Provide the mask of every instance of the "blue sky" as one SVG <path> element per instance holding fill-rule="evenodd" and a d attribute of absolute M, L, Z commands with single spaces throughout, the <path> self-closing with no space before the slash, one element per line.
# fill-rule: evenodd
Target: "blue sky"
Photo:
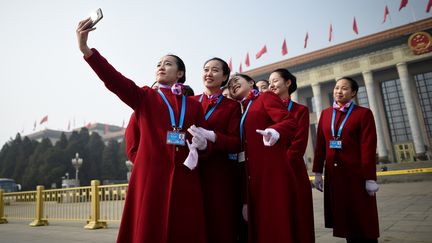
<path fill-rule="evenodd" d="M 121 126 L 124 119 L 126 124 L 132 111 L 114 95 L 107 91 L 97 77 L 83 60 L 77 46 L 75 31 L 78 22 L 88 16 L 93 9 L 102 8 L 104 17 L 89 38 L 89 45 L 98 49 L 118 70 L 141 86 L 151 84 L 155 76 L 154 71 L 159 58 L 168 53 L 173 53 L 185 60 L 187 71 L 187 83 L 193 87 L 196 93 L 201 93 L 203 89 L 201 73 L 203 63 L 209 58 L 217 56 L 227 60 L 232 57 L 235 72 L 249 51 L 252 65 L 247 69 L 243 63 L 243 70 L 248 70 L 282 60 L 423 19 L 432 17 L 432 13 L 425 13 L 427 0 L 410 0 L 407 7 L 398 12 L 400 0 L 330 0 L 326 1 L 310 0 L 297 1 L 287 0 L 248 1 L 242 0 L 192 1 L 84 0 L 65 1 L 53 0 L 0 0 L 0 27 L 1 31 L 0 60 L 0 111 L 1 117 L 0 146 L 23 130 L 25 135 L 32 132 L 35 120 L 39 123 L 43 116 L 49 115 L 48 122 L 37 126 L 36 130 L 47 128 L 66 130 L 69 121 L 77 127 L 89 122 L 102 122 Z M 269 51 L 256 61 L 255 55 L 265 43 Z M 281 44 L 286 37 L 289 53 L 285 56 L 281 56 Z M 390 8 L 390 19 L 382 23 L 385 4 Z M 352 25 L 354 15 L 357 20 L 359 35 L 353 34 Z M 330 44 L 327 35 L 332 22 L 334 39 Z M 308 48 L 303 49 L 304 37 L 308 30 L 309 34 Z"/>

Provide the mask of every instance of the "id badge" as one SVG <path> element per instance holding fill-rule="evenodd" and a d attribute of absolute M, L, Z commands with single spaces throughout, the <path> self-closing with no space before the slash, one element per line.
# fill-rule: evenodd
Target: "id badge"
<path fill-rule="evenodd" d="M 173 145 L 177 145 L 184 146 L 185 144 L 185 140 L 186 136 L 185 132 L 168 131 L 167 134 L 167 144 Z"/>
<path fill-rule="evenodd" d="M 238 161 L 238 154 L 234 153 L 230 154 L 228 154 L 228 159 L 231 160 Z"/>
<path fill-rule="evenodd" d="M 240 163 L 245 161 L 245 152 L 243 151 L 239 153 L 238 154 L 238 162 Z"/>
<path fill-rule="evenodd" d="M 329 147 L 332 149 L 342 149 L 342 141 L 338 140 L 330 140 Z"/>

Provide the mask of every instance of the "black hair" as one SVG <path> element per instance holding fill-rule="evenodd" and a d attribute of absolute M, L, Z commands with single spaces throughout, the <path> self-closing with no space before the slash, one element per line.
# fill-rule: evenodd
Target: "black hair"
<path fill-rule="evenodd" d="M 343 79 L 347 80 L 350 84 L 352 91 L 356 92 L 356 96 L 359 88 L 358 82 L 353 79 L 354 78 L 348 77 L 342 77 L 338 79 L 337 78 L 336 83 L 341 80 Z"/>
<path fill-rule="evenodd" d="M 178 82 L 180 83 L 184 83 L 186 80 L 186 70 L 185 65 L 182 59 L 179 57 L 173 54 L 169 54 L 166 56 L 170 56 L 175 58 L 176 59 L 176 63 L 178 68 L 178 71 L 183 71 L 184 74 L 183 75 L 181 78 L 179 78 Z"/>
<path fill-rule="evenodd" d="M 269 81 L 265 79 L 260 79 L 262 80 L 258 80 L 256 83 L 263 81 L 264 82 L 268 85 L 269 85 Z"/>
<path fill-rule="evenodd" d="M 152 88 L 159 82 L 156 81 L 149 87 Z"/>
<path fill-rule="evenodd" d="M 245 80 L 249 82 L 252 81 L 253 83 L 253 89 L 259 90 L 257 89 L 259 88 L 257 88 L 255 80 L 254 80 L 249 76 L 245 74 L 237 73 L 232 77 L 236 77 L 236 76 L 244 78 Z"/>
<path fill-rule="evenodd" d="M 183 95 L 188 96 L 194 96 L 194 92 L 192 88 L 188 85 L 184 85 L 183 88 Z"/>
<path fill-rule="evenodd" d="M 273 73 L 275 72 L 279 74 L 285 81 L 290 80 L 291 82 L 291 84 L 288 90 L 289 95 L 296 91 L 297 87 L 296 78 L 293 74 L 286 69 L 280 68 L 281 69 L 277 69 L 272 72 Z"/>
<path fill-rule="evenodd" d="M 208 60 L 204 63 L 204 67 L 209 62 L 214 60 L 219 61 L 222 65 L 223 76 L 224 75 L 228 76 L 227 77 L 226 80 L 222 82 L 221 87 L 225 86 L 227 83 L 229 79 L 229 74 L 230 76 L 231 71 L 228 64 L 222 59 L 217 57 L 214 57 Z"/>

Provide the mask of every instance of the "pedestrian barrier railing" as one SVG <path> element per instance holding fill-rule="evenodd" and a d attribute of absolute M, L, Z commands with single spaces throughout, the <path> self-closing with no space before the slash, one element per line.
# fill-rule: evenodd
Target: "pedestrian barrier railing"
<path fill-rule="evenodd" d="M 7 223 L 7 219 L 28 220 L 33 220 L 29 226 L 39 226 L 48 225 L 48 221 L 87 221 L 85 229 L 95 229 L 107 227 L 107 222 L 113 222 L 120 221 L 129 184 L 107 185 L 101 186 L 99 181 L 93 180 L 90 186 L 81 187 L 45 190 L 43 186 L 38 186 L 36 191 L 4 193 L 0 189 L 0 223 Z"/>
<path fill-rule="evenodd" d="M 0 188 L 0 224 L 7 223 L 7 219 L 28 220 L 32 220 L 29 226 L 41 226 L 48 225 L 49 221 L 79 221 L 88 222 L 83 228 L 90 229 L 97 229 L 107 227 L 107 222 L 120 222 L 129 184 L 105 185 L 101 186 L 99 180 L 93 180 L 90 186 L 72 188 L 54 189 L 45 190 L 43 186 L 37 186 L 36 191 L 27 191 L 21 192 L 5 193 Z M 377 176 L 397 175 L 404 174 L 431 173 L 432 168 L 419 168 L 415 169 L 400 170 L 377 172 Z M 314 180 L 313 175 L 309 179 Z"/>

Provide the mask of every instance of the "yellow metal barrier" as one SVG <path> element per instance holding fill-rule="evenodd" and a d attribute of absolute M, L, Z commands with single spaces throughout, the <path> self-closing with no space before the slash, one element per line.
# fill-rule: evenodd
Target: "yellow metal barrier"
<path fill-rule="evenodd" d="M 43 208 L 44 210 L 43 204 L 44 200 L 43 199 L 43 194 L 44 186 L 37 186 L 36 195 L 36 214 L 35 218 L 31 224 L 30 222 L 30 226 L 44 226 L 48 225 L 48 221 L 47 220 L 42 218 L 43 216 Z"/>
<path fill-rule="evenodd" d="M 0 189 L 0 224 L 8 223 L 7 219 L 4 216 L 4 204 L 3 193 L 3 189 Z"/>
<path fill-rule="evenodd" d="M 417 168 L 415 169 L 396 170 L 388 171 L 383 171 L 377 172 L 377 176 L 381 176 L 396 175 L 410 174 L 425 173 L 430 173 L 432 172 L 432 168 Z M 309 180 L 314 180 L 315 177 L 313 176 L 309 176 Z"/>
<path fill-rule="evenodd" d="M 99 191 L 98 187 L 101 183 L 97 180 L 92 180 L 91 183 L 91 194 L 92 198 L 91 207 L 92 211 L 90 220 L 86 226 L 83 228 L 88 229 L 93 229 L 106 228 L 107 226 L 106 222 L 104 221 L 99 221 L 100 217 L 100 204 Z"/>

